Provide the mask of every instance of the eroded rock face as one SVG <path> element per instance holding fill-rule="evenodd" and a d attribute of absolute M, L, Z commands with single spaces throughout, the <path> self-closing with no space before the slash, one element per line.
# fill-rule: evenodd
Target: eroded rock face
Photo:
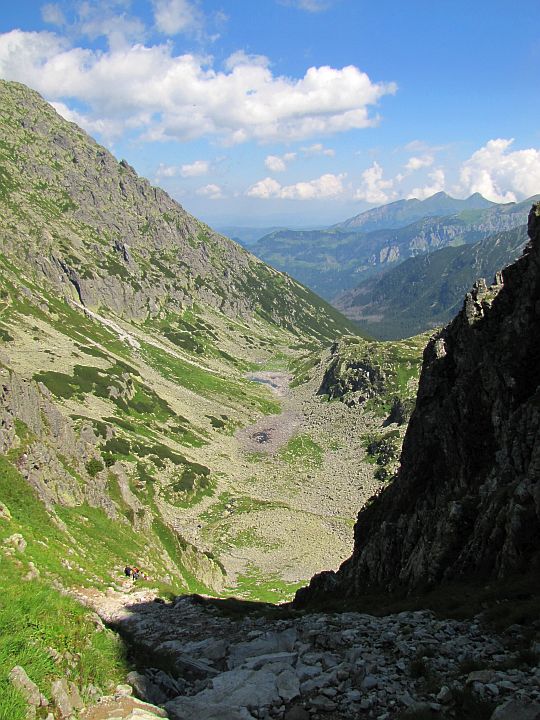
<path fill-rule="evenodd" d="M 518 261 L 506 268 L 491 287 L 480 281 L 466 297 L 462 311 L 442 332 L 432 338 L 425 351 L 416 406 L 405 437 L 399 474 L 397 480 L 358 515 L 353 556 L 335 573 L 324 573 L 312 579 L 309 588 L 299 591 L 296 602 L 303 605 L 332 595 L 357 596 L 375 591 L 407 593 L 445 581 L 502 578 L 517 573 L 538 573 L 540 562 L 540 268 L 540 207 L 535 205 L 530 214 L 528 228 L 531 241 Z"/>
<path fill-rule="evenodd" d="M 34 381 L 23 378 L 3 365 L 4 358 L 0 358 L 0 453 L 11 451 L 15 458 L 15 466 L 36 492 L 48 509 L 57 504 L 71 506 L 82 503 L 86 499 L 96 506 L 102 507 L 112 516 L 116 516 L 116 511 L 105 490 L 106 477 L 94 477 L 86 485 L 81 485 L 59 460 L 58 452 L 67 458 L 82 478 L 88 479 L 84 463 L 97 456 L 95 435 L 88 425 L 78 434 L 53 402 L 47 389 Z"/>

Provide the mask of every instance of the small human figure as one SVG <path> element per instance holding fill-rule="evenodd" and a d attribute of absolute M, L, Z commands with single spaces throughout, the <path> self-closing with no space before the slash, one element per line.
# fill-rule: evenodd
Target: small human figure
<path fill-rule="evenodd" d="M 124 572 L 125 576 L 129 578 L 132 574 L 132 569 L 129 565 L 124 568 Z"/>

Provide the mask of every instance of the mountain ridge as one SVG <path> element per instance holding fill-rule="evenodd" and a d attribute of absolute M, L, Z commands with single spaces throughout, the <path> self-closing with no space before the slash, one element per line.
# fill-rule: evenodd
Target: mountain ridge
<path fill-rule="evenodd" d="M 323 347 L 343 335 L 357 334 L 356 326 L 307 289 L 214 232 L 100 146 L 75 125 L 64 121 L 37 93 L 13 83 L 0 83 L 0 368 L 5 379 L 0 408 L 4 461 L 0 466 L 0 496 L 11 513 L 10 525 L 0 524 L 1 540 L 18 533 L 28 538 L 27 558 L 49 577 L 80 585 L 115 582 L 132 552 L 165 592 L 236 592 L 246 597 L 284 599 L 317 569 L 346 557 L 349 527 L 358 497 L 368 497 L 375 483 L 369 463 L 347 463 L 362 453 L 361 431 L 372 422 L 337 405 L 319 404 L 316 392 Z M 43 535 L 62 527 L 45 553 L 37 543 L 33 516 L 43 519 Z M 319 500 L 331 475 L 335 491 L 324 508 Z M 66 572 L 59 562 L 68 545 L 75 559 Z M 12 489 L 24 493 L 32 512 L 26 515 Z M 288 532 L 298 532 L 294 547 L 284 542 Z M 283 538 L 272 535 L 277 522 L 284 530 Z M 307 382 L 288 387 L 300 375 Z M 69 544 L 79 535 L 85 542 Z"/>
<path fill-rule="evenodd" d="M 293 231 L 278 231 L 262 238 L 251 246 L 251 250 L 269 264 L 296 277 L 332 302 L 344 291 L 355 287 L 362 279 L 373 276 L 399 264 L 408 258 L 431 252 L 447 246 L 475 243 L 493 233 L 511 229 L 526 222 L 528 208 L 535 197 L 521 203 L 501 205 L 493 204 L 485 209 L 467 209 L 446 217 L 433 216 L 424 217 L 402 227 L 373 229 L 367 232 L 361 230 Z"/>
<path fill-rule="evenodd" d="M 379 229 L 387 229 L 399 227 L 409 224 L 421 218 L 433 216 L 446 216 L 459 213 L 464 210 L 488 208 L 495 204 L 485 198 L 477 192 L 464 199 L 453 198 L 443 190 L 423 200 L 416 198 L 403 199 L 367 210 L 344 221 L 333 225 L 332 228 L 344 230 L 355 228 L 361 228 L 365 231 Z"/>
<path fill-rule="evenodd" d="M 101 305 L 133 319 L 150 317 L 200 301 L 236 317 L 247 317 L 256 312 L 285 321 L 287 314 L 289 327 L 304 322 L 300 308 L 313 315 L 312 328 L 343 322 L 335 311 L 292 280 L 265 267 L 258 259 L 191 216 L 165 193 L 138 176 L 126 161 L 118 161 L 75 125 L 64 120 L 37 94 L 16 83 L 1 82 L 0 87 L 3 126 L 6 131 L 1 151 L 0 191 L 10 214 L 2 221 L 4 251 L 16 258 L 19 251 L 18 234 L 23 231 L 28 239 L 25 251 L 25 262 L 55 287 L 90 309 L 95 310 Z M 270 296 L 263 291 L 265 286 L 280 283 L 280 292 Z M 39 156 L 34 157 L 31 150 L 38 140 L 43 142 Z M 115 219 L 121 209 L 124 223 L 119 227 Z M 164 267 L 164 262 L 181 271 L 174 273 Z M 348 332 L 355 328 L 344 320 Z M 24 167 L 24 178 L 17 167 Z M 23 207 L 27 217 L 19 216 Z"/>

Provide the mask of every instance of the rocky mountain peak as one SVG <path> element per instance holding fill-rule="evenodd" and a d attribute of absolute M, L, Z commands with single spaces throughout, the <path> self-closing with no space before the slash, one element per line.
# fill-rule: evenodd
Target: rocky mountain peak
<path fill-rule="evenodd" d="M 446 582 L 494 581 L 538 573 L 540 562 L 540 344 L 540 204 L 534 204 L 528 219 L 529 242 L 521 258 L 501 272 L 491 286 L 480 280 L 466 297 L 462 310 L 448 326 L 433 337 L 425 349 L 416 407 L 405 437 L 398 476 L 393 483 L 360 512 L 355 529 L 355 544 L 352 557 L 335 573 L 323 573 L 313 578 L 309 588 L 298 591 L 296 603 L 301 605 L 338 596 L 359 597 L 380 591 L 397 595 L 418 592 Z"/>

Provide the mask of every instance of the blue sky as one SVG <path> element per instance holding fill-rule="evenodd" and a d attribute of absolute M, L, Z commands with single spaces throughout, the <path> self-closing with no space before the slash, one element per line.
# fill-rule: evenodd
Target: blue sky
<path fill-rule="evenodd" d="M 460 198 L 477 191 L 496 201 L 520 200 L 540 191 L 540 43 L 531 2 L 440 0 L 389 1 L 345 0 L 101 0 L 42 2 L 4 3 L 0 17 L 0 77 L 22 81 L 40 91 L 64 116 L 76 122 L 154 182 L 164 187 L 191 212 L 212 224 L 309 226 L 336 222 L 370 207 L 404 197 L 426 197 L 442 189 Z"/>

